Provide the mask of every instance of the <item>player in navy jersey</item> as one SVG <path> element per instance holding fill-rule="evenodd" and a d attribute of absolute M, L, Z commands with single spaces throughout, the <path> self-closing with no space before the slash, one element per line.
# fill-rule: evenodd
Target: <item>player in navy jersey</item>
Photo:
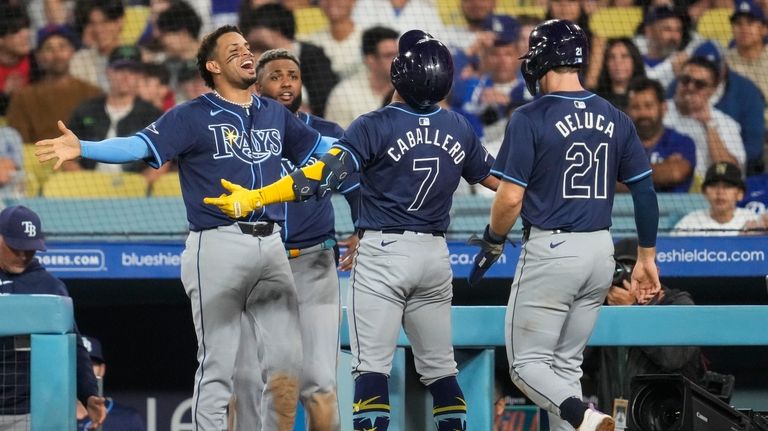
<path fill-rule="evenodd" d="M 445 238 L 453 194 L 461 178 L 495 189 L 499 180 L 489 175 L 493 159 L 482 146 L 466 118 L 435 106 L 450 91 L 453 68 L 452 57 L 444 45 L 424 32 L 413 30 L 404 34 L 399 41 L 399 52 L 390 69 L 395 90 L 392 104 L 356 119 L 342 137 L 319 162 L 295 172 L 274 184 L 258 190 L 236 192 L 226 197 L 207 200 L 229 214 L 254 210 L 271 203 L 324 195 L 352 172 L 360 171 L 362 201 L 358 221 L 360 240 L 350 280 L 348 307 L 355 387 L 353 418 L 355 430 L 387 430 L 389 423 L 388 377 L 401 323 L 412 344 L 417 370 L 432 394 L 436 430 L 466 430 L 466 402 L 456 379 L 457 371 L 453 355 L 450 312 L 452 275 Z"/>
<path fill-rule="evenodd" d="M 526 83 L 532 94 L 543 93 L 542 97 L 517 109 L 512 115 L 493 172 L 502 179 L 492 206 L 489 224 L 486 228 L 470 279 L 473 284 L 501 254 L 506 236 L 518 217 L 523 217 L 524 241 L 511 290 L 505 322 L 506 345 L 512 380 L 530 399 L 549 412 L 551 430 L 607 431 L 615 429 L 614 419 L 583 404 L 580 384 L 582 355 L 610 286 L 614 269 L 613 244 L 609 231 L 616 180 L 626 183 L 633 196 L 639 242 L 637 265 L 632 274 L 632 291 L 643 302 L 661 289 L 654 259 L 658 210 L 648 159 L 630 119 L 604 99 L 584 90 L 580 83 L 579 72 L 588 56 L 587 38 L 581 28 L 567 20 L 550 20 L 539 25 L 532 31 L 522 67 Z"/>
<path fill-rule="evenodd" d="M 338 403 L 336 393 L 336 380 L 338 349 L 338 336 L 341 316 L 339 282 L 335 260 L 336 247 L 333 206 L 329 195 L 321 199 L 285 203 L 285 221 L 281 232 L 295 282 L 298 299 L 304 358 L 300 382 L 300 399 L 305 409 L 309 431 L 340 431 Z M 298 59 L 283 48 L 263 52 L 256 64 L 256 90 L 260 95 L 279 101 L 302 121 L 326 137 L 340 138 L 344 131 L 339 125 L 310 114 L 298 111 L 302 98 L 302 77 Z M 245 342 L 255 335 L 243 329 L 235 374 L 236 413 L 238 429 L 251 430 L 261 429 L 261 421 L 258 412 L 264 383 L 258 365 L 258 353 L 255 344 Z M 353 219 L 357 211 L 359 183 L 351 175 L 340 187 L 352 208 Z M 286 175 L 296 170 L 296 165 L 289 160 L 283 159 L 283 171 Z M 316 162 L 316 156 L 311 156 L 309 164 Z"/>
<path fill-rule="evenodd" d="M 37 156 L 41 162 L 58 158 L 55 167 L 81 156 L 102 162 L 121 163 L 143 159 L 155 168 L 174 158 L 178 160 L 181 185 L 190 231 L 182 257 L 181 278 L 192 305 L 192 314 L 198 341 L 198 369 L 195 377 L 192 416 L 195 431 L 226 429 L 226 406 L 233 393 L 233 375 L 241 330 L 241 312 L 246 312 L 248 329 L 259 336 L 251 341 L 263 354 L 260 363 L 265 380 L 261 416 L 264 430 L 291 430 L 294 422 L 302 355 L 297 299 L 293 278 L 279 232 L 284 216 L 283 205 L 274 205 L 233 220 L 216 209 L 203 203 L 203 197 L 233 190 L 235 186 L 226 182 L 223 188 L 219 178 L 223 175 L 249 187 L 260 187 L 280 179 L 283 157 L 300 166 L 306 163 L 321 143 L 320 136 L 275 100 L 252 96 L 250 88 L 255 81 L 255 61 L 247 42 L 235 26 L 222 26 L 204 38 L 198 51 L 198 67 L 205 82 L 213 91 L 172 109 L 135 136 L 94 142 L 81 141 L 60 122 L 62 137 L 38 142 Z"/>

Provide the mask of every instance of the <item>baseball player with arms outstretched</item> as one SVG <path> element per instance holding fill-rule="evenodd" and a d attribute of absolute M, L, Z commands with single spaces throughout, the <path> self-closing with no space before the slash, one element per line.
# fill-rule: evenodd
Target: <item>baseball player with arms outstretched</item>
<path fill-rule="evenodd" d="M 304 358 L 300 380 L 300 399 L 306 411 L 308 430 L 313 431 L 340 431 L 338 403 L 336 393 L 336 377 L 339 348 L 339 330 L 341 313 L 339 283 L 336 267 L 336 248 L 333 206 L 329 195 L 321 199 L 285 203 L 285 221 L 281 232 L 295 282 L 298 299 Z M 326 137 L 340 138 L 344 131 L 339 125 L 316 116 L 298 111 L 302 100 L 302 77 L 298 59 L 285 49 L 274 49 L 263 52 L 256 64 L 256 91 L 262 96 L 279 101 L 303 122 Z M 261 422 L 258 412 L 263 385 L 261 370 L 252 365 L 258 361 L 258 352 L 254 343 L 246 342 L 255 336 L 244 328 L 236 366 L 235 383 L 237 427 L 243 430 L 261 430 Z M 340 189 L 349 202 L 354 220 L 359 201 L 359 184 L 356 173 L 345 180 Z M 283 159 L 283 173 L 287 175 L 296 170 L 296 165 L 287 159 Z M 317 159 L 313 155 L 307 164 L 315 163 Z"/>
<path fill-rule="evenodd" d="M 355 119 L 342 137 L 320 161 L 293 173 L 275 184 L 256 190 L 235 192 L 226 197 L 205 199 L 229 214 L 247 213 L 268 204 L 325 195 L 352 172 L 360 171 L 362 201 L 358 223 L 360 240 L 350 279 L 348 307 L 355 388 L 353 414 L 354 430 L 387 430 L 390 416 L 388 378 L 401 322 L 413 347 L 417 371 L 432 394 L 436 430 L 466 430 L 466 403 L 456 378 L 457 370 L 453 354 L 451 327 L 452 274 L 445 237 L 453 194 L 462 178 L 495 189 L 499 180 L 489 174 L 493 159 L 484 149 L 465 118 L 434 105 L 447 95 L 451 86 L 453 67 L 451 55 L 443 44 L 422 31 L 413 30 L 404 34 L 399 40 L 399 54 L 392 63 L 391 76 L 396 92 L 390 105 Z"/>
<path fill-rule="evenodd" d="M 505 322 L 506 346 L 512 380 L 534 402 L 548 411 L 551 430 L 614 431 L 614 419 L 583 404 L 580 382 L 583 352 L 611 283 L 614 268 L 613 243 L 609 230 L 616 180 L 627 185 L 632 193 L 639 243 L 637 264 L 632 274 L 632 288 L 641 299 L 647 299 L 661 289 L 655 260 L 658 208 L 648 160 L 631 120 L 607 101 L 583 89 L 579 79 L 579 72 L 588 56 L 588 41 L 582 29 L 567 20 L 551 20 L 538 25 L 530 35 L 528 52 L 523 56 L 522 70 L 530 94 L 543 93 L 542 97 L 518 109 L 512 115 L 493 172 L 502 179 L 491 208 L 490 224 L 486 227 L 470 280 L 474 284 L 502 252 L 505 237 L 519 216 L 523 219 L 524 241 L 511 290 Z"/>
<path fill-rule="evenodd" d="M 256 188 L 280 179 L 283 156 L 301 167 L 321 145 L 322 137 L 275 100 L 252 96 L 250 87 L 255 81 L 255 60 L 247 42 L 235 26 L 222 26 L 201 41 L 197 62 L 202 78 L 213 91 L 174 108 L 135 136 L 94 142 L 81 141 L 60 122 L 62 137 L 38 142 L 36 154 L 41 162 L 57 158 L 56 169 L 65 161 L 83 157 L 107 163 L 123 163 L 143 159 L 155 168 L 174 158 L 178 160 L 181 185 L 190 231 L 182 257 L 181 278 L 190 300 L 199 347 L 197 356 L 199 364 L 195 377 L 192 416 L 195 431 L 226 430 L 226 409 L 233 392 L 233 376 L 241 331 L 241 313 L 247 313 L 248 330 L 258 335 L 252 341 L 263 354 L 259 363 L 266 380 L 261 403 L 262 429 L 283 431 L 293 429 L 302 357 L 297 298 L 290 266 L 279 233 L 284 216 L 284 206 L 274 205 L 232 220 L 213 207 L 203 204 L 203 197 L 224 193 L 219 179 L 224 172 L 234 181 Z"/>

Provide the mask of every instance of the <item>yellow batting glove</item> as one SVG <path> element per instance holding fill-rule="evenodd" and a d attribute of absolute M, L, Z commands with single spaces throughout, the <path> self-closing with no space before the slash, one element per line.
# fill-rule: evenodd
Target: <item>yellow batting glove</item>
<path fill-rule="evenodd" d="M 261 189 L 249 190 L 241 186 L 222 179 L 221 184 L 230 194 L 223 194 L 217 198 L 208 197 L 204 198 L 204 203 L 216 206 L 230 218 L 237 219 L 247 216 L 264 206 L 264 200 Z"/>

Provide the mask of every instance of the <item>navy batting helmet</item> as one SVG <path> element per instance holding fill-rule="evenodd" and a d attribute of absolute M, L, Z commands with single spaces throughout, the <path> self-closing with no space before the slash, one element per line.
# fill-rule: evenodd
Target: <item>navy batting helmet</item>
<path fill-rule="evenodd" d="M 529 38 L 529 48 L 527 53 L 521 57 L 523 61 L 521 67 L 528 89 L 533 96 L 537 93 L 538 81 L 550 70 L 559 66 L 571 66 L 580 67 L 586 64 L 588 57 L 588 40 L 584 31 L 577 25 L 567 20 L 549 20 L 535 27 Z"/>
<path fill-rule="evenodd" d="M 429 34 L 418 30 L 411 30 L 402 35 L 399 42 L 399 55 L 393 60 L 390 71 L 391 80 L 398 93 L 411 107 L 418 109 L 426 109 L 446 97 L 451 88 L 453 79 L 453 64 L 452 57 L 447 47 Z"/>

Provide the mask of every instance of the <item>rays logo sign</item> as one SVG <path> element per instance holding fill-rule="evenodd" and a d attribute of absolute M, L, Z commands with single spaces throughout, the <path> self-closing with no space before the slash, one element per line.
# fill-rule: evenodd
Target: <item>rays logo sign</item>
<path fill-rule="evenodd" d="M 213 159 L 219 159 L 235 157 L 244 162 L 250 164 L 259 164 L 274 155 L 280 155 L 282 151 L 282 138 L 279 130 L 275 129 L 263 129 L 257 130 L 251 129 L 249 138 L 244 132 L 240 131 L 231 124 L 217 124 L 208 126 L 208 128 L 213 134 L 216 147 L 216 152 Z"/>

